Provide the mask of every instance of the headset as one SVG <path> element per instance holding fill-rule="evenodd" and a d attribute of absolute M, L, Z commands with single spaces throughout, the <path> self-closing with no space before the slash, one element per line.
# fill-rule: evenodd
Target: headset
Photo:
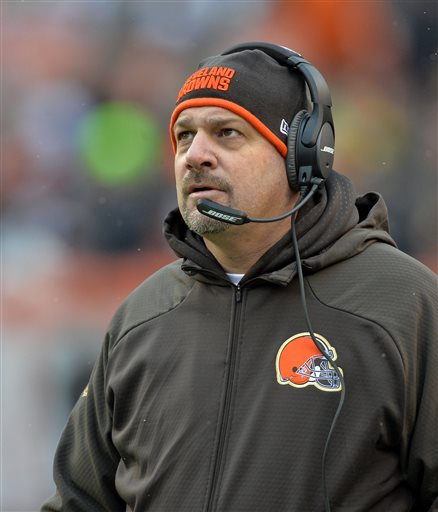
<path fill-rule="evenodd" d="M 201 199 L 196 206 L 202 214 L 230 224 L 238 225 L 250 222 L 275 222 L 292 215 L 292 237 L 297 266 L 301 301 L 308 330 L 313 342 L 334 368 L 341 383 L 340 399 L 327 435 L 322 457 L 322 483 L 325 511 L 330 512 L 330 503 L 326 480 L 326 459 L 329 443 L 345 399 L 345 381 L 339 367 L 315 335 L 309 317 L 305 293 L 304 280 L 295 225 L 297 213 L 329 176 L 332 169 L 334 157 L 334 127 L 331 108 L 332 104 L 329 88 L 324 78 L 318 70 L 298 53 L 285 47 L 263 42 L 250 42 L 235 45 L 220 54 L 227 55 L 246 50 L 261 50 L 279 63 L 301 73 L 310 93 L 310 98 L 313 105 L 312 111 L 302 110 L 296 113 L 290 124 L 287 142 L 286 172 L 289 185 L 292 190 L 300 193 L 300 199 L 293 209 L 277 217 L 260 219 L 249 217 L 245 212 L 221 205 L 207 199 Z"/>
<path fill-rule="evenodd" d="M 333 166 L 334 154 L 334 127 L 331 109 L 332 104 L 330 91 L 322 74 L 309 62 L 298 53 L 288 48 L 269 43 L 255 42 L 237 44 L 224 51 L 221 55 L 227 55 L 246 50 L 261 50 L 280 64 L 300 73 L 308 87 L 313 108 L 311 114 L 305 110 L 299 111 L 291 122 L 288 137 L 288 153 L 286 162 L 288 181 L 292 190 L 297 191 L 312 184 L 312 180 L 316 178 L 322 180 L 327 179 Z"/>

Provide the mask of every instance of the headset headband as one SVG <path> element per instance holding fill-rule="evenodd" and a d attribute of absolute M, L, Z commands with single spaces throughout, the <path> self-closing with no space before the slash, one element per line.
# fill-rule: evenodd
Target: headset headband
<path fill-rule="evenodd" d="M 310 147 L 315 145 L 322 126 L 328 122 L 334 130 L 331 108 L 332 105 L 331 96 L 327 83 L 322 75 L 317 68 L 305 59 L 298 53 L 286 47 L 264 42 L 249 42 L 235 45 L 221 53 L 221 55 L 226 55 L 239 52 L 245 50 L 260 50 L 272 57 L 281 65 L 287 66 L 297 70 L 302 74 L 310 92 L 311 101 L 313 104 L 313 109 L 310 118 L 306 124 L 302 137 L 302 142 L 305 146 Z"/>

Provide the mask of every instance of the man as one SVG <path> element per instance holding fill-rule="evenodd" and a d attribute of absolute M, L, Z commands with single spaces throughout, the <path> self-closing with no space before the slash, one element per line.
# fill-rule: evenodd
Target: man
<path fill-rule="evenodd" d="M 438 506 L 437 321 L 437 280 L 429 270 L 397 249 L 387 230 L 386 208 L 380 195 L 373 193 L 356 199 L 349 179 L 329 169 L 333 146 L 316 142 L 322 170 L 294 163 L 304 122 L 309 119 L 303 74 L 313 90 L 307 67 L 303 73 L 268 54 L 269 46 L 207 58 L 181 88 L 171 123 L 178 205 L 165 221 L 165 237 L 180 259 L 151 276 L 132 293 L 115 315 L 89 383 L 73 411 L 58 446 L 53 470 L 58 493 L 43 506 L 42 511 L 260 512 L 341 510 L 351 512 L 392 512 L 436 510 Z M 276 218 L 296 207 L 298 214 L 277 222 L 229 224 L 239 218 L 239 209 L 252 219 Z M 208 217 L 198 210 L 200 199 L 214 201 Z M 328 109 L 319 128 L 331 130 Z"/>

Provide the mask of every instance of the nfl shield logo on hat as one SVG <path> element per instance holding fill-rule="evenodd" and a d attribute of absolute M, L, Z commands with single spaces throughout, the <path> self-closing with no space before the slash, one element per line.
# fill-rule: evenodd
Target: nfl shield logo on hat
<path fill-rule="evenodd" d="M 280 132 L 284 134 L 284 135 L 288 135 L 289 130 L 289 126 L 285 119 L 282 119 L 280 126 Z"/>

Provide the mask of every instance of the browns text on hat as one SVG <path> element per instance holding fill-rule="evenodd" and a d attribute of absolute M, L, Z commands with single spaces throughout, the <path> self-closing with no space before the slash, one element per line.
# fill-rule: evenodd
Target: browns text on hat
<path fill-rule="evenodd" d="M 298 72 L 280 64 L 260 49 L 242 51 L 227 55 L 219 55 L 208 58 L 201 62 L 198 69 L 186 79 L 177 96 L 176 105 L 171 117 L 170 132 L 173 146 L 176 150 L 176 142 L 173 132 L 173 126 L 181 111 L 191 107 L 214 106 L 225 108 L 242 117 L 271 142 L 285 158 L 287 151 L 287 128 L 296 113 L 304 108 L 306 101 L 304 81 Z"/>

